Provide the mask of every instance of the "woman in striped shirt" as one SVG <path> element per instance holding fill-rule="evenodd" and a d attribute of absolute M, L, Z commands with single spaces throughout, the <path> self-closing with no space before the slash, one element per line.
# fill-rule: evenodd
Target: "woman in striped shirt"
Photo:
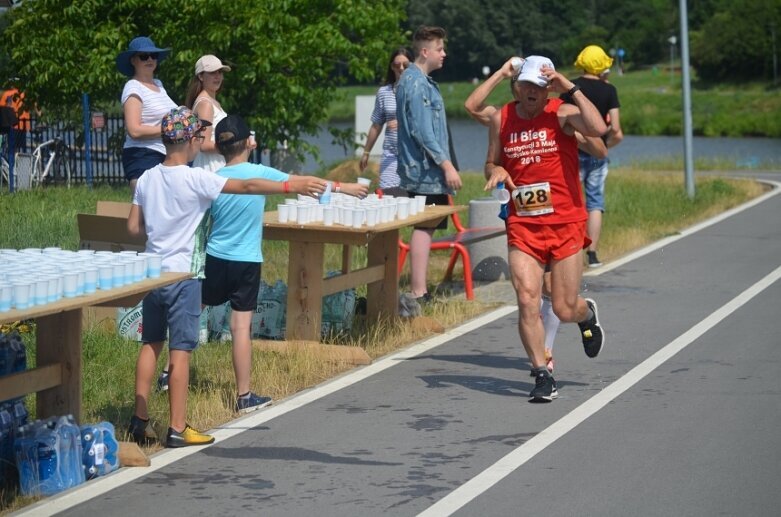
<path fill-rule="evenodd" d="M 371 118 L 372 124 L 368 133 L 364 151 L 360 161 L 360 169 L 362 173 L 368 165 L 370 152 L 382 130 L 384 125 L 386 125 L 382 156 L 380 164 L 380 180 L 379 185 L 385 194 L 396 195 L 392 189 L 398 189 L 397 194 L 406 196 L 406 192 L 399 189 L 400 179 L 397 173 L 397 129 L 395 92 L 397 83 L 402 74 L 414 57 L 408 49 L 401 47 L 392 53 L 388 66 L 384 85 L 380 87 L 376 96 L 375 105 Z"/>
<path fill-rule="evenodd" d="M 124 85 L 121 100 L 123 107 L 126 134 L 122 155 L 123 170 L 133 193 L 138 178 L 147 170 L 161 163 L 165 157 L 165 148 L 161 139 L 161 122 L 164 115 L 177 106 L 167 93 L 161 82 L 153 77 L 158 65 L 169 55 L 170 49 L 158 48 L 149 37 L 136 37 L 130 43 L 127 50 L 119 54 L 116 60 L 117 69 L 130 78 Z"/>

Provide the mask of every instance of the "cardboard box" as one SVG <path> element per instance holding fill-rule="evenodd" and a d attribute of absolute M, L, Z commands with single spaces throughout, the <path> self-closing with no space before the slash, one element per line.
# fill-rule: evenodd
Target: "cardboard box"
<path fill-rule="evenodd" d="M 132 237 L 127 230 L 127 219 L 132 204 L 107 201 L 98 201 L 96 215 L 88 214 L 77 214 L 77 218 L 80 240 L 79 249 L 92 249 L 98 251 L 122 251 L 127 250 L 144 251 L 146 239 L 145 237 Z"/>
<path fill-rule="evenodd" d="M 88 214 L 77 214 L 77 219 L 80 241 L 79 248 L 100 251 L 112 251 L 116 252 L 125 250 L 144 251 L 146 237 L 131 237 L 127 230 L 127 220 L 130 210 L 131 204 L 111 201 L 98 201 L 96 209 L 96 215 Z M 117 309 L 106 307 L 90 307 L 83 310 L 83 326 L 100 325 L 108 329 L 116 328 Z"/>

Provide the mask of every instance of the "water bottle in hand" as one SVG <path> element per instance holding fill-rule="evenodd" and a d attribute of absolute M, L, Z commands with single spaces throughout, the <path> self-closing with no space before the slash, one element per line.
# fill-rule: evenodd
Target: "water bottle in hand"
<path fill-rule="evenodd" d="M 492 197 L 501 203 L 505 204 L 509 202 L 511 196 L 509 191 L 504 188 L 504 182 L 498 182 L 495 188 L 492 192 Z"/>

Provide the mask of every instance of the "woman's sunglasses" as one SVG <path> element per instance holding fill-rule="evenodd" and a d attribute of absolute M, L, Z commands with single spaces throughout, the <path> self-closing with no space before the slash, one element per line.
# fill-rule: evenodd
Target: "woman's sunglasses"
<path fill-rule="evenodd" d="M 151 58 L 155 60 L 157 60 L 159 55 L 158 53 L 139 53 L 135 55 L 142 61 L 146 61 Z"/>

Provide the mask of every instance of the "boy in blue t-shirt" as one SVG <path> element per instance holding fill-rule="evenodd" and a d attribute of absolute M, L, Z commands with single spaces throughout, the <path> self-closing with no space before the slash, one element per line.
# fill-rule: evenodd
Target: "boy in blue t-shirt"
<path fill-rule="evenodd" d="M 251 350 L 251 329 L 252 317 L 256 309 L 261 277 L 262 252 L 261 247 L 265 197 L 222 194 L 211 204 L 212 226 L 206 249 L 205 279 L 202 288 L 202 304 L 207 305 L 220 305 L 229 300 L 231 309 L 230 325 L 233 347 L 233 363 L 237 386 L 236 411 L 246 413 L 272 404 L 271 398 L 257 395 L 250 390 Z M 255 145 L 249 142 L 250 130 L 239 116 L 229 115 L 218 123 L 214 131 L 216 147 L 226 160 L 226 166 L 217 171 L 217 175 L 230 179 L 262 179 L 281 182 L 290 181 L 288 174 L 260 164 L 249 163 L 248 158 Z M 362 197 L 368 193 L 367 187 L 354 183 L 340 185 L 340 191 Z"/>

